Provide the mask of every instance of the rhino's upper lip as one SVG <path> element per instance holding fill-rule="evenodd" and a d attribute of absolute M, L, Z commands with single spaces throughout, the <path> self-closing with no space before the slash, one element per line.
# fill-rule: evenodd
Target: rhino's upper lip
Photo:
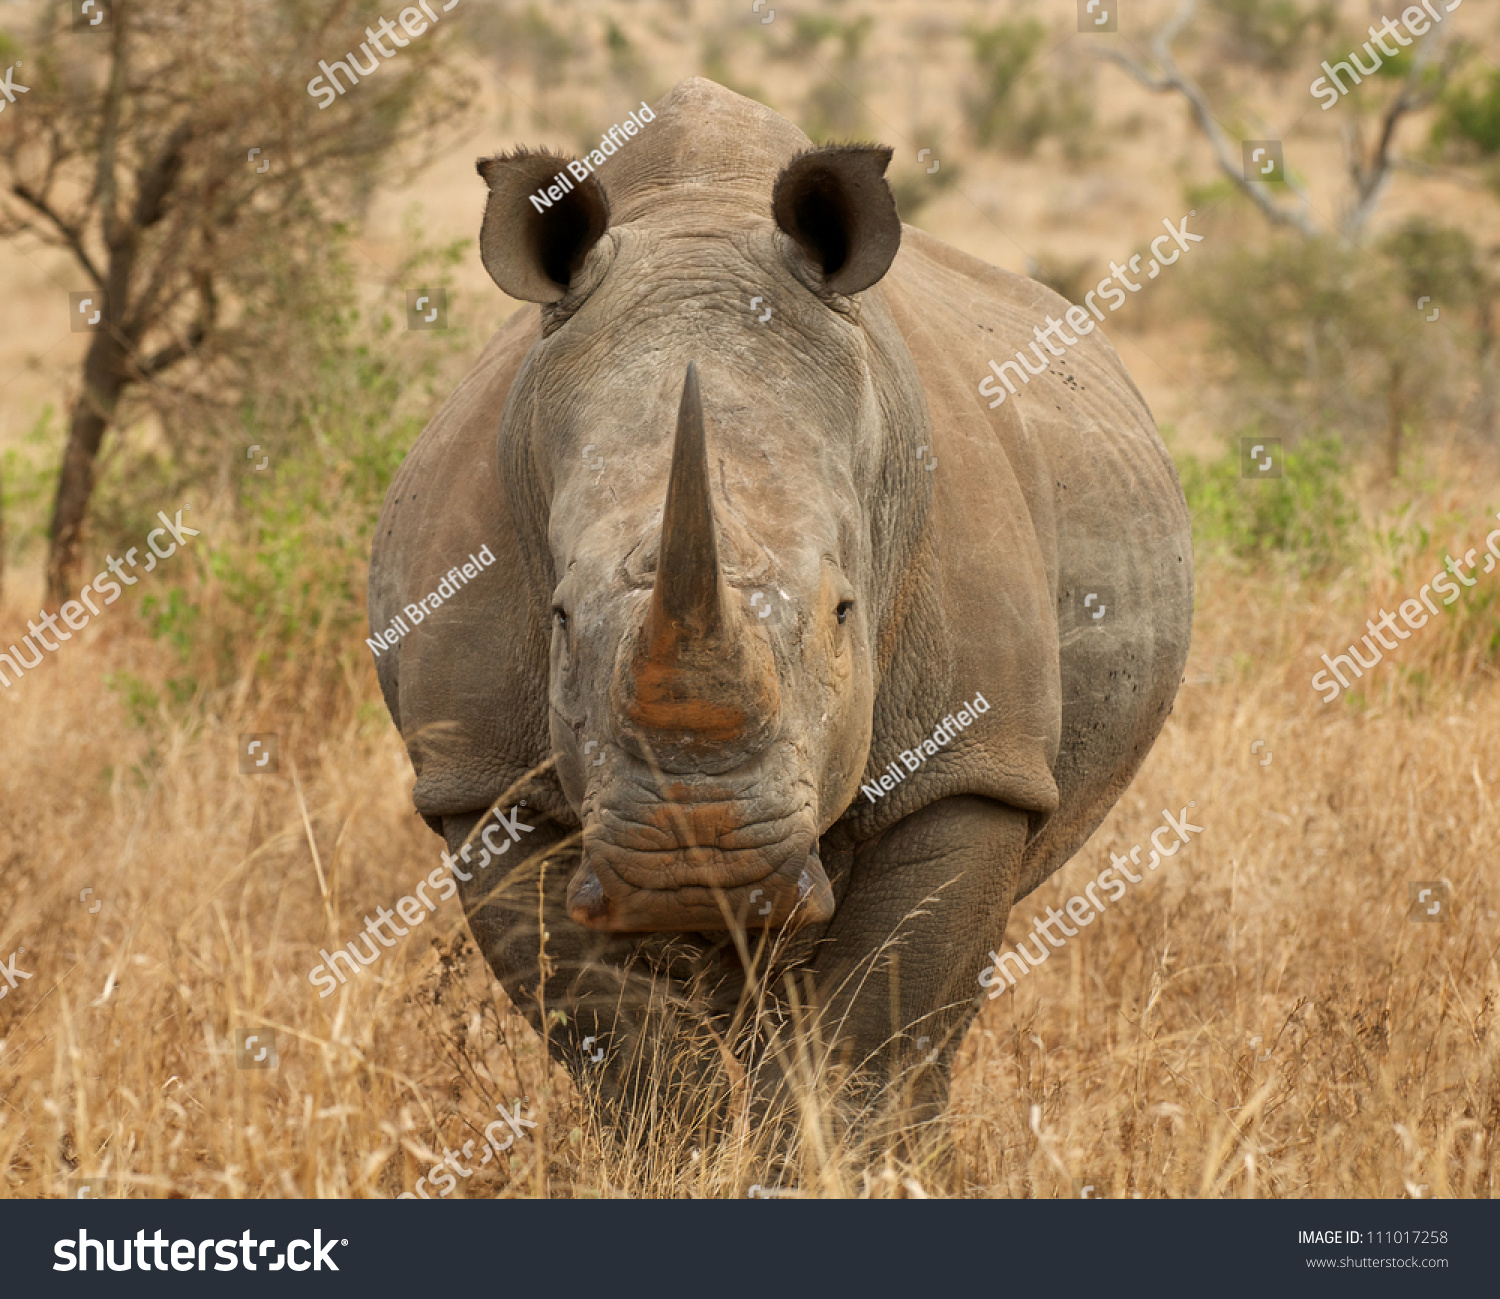
<path fill-rule="evenodd" d="M 587 790 L 580 810 L 583 864 L 593 862 L 625 889 L 717 887 L 727 890 L 752 887 L 782 872 L 802 841 L 815 854 L 819 836 L 813 785 L 803 779 L 764 769 L 762 764 L 724 776 L 693 777 L 647 770 L 634 762 L 626 785 L 618 784 L 620 774 Z M 750 879 L 740 874 L 759 859 L 773 863 Z M 708 861 L 689 867 L 689 854 Z M 659 870 L 660 886 L 650 882 Z"/>
<path fill-rule="evenodd" d="M 727 860 L 748 860 L 757 855 L 776 857 L 778 849 L 806 836 L 815 848 L 819 838 L 812 804 L 805 802 L 734 820 L 732 828 L 733 837 L 752 840 L 726 846 L 717 835 L 712 841 L 693 842 L 687 817 L 669 819 L 666 825 L 620 815 L 618 809 L 611 808 L 616 824 L 604 830 L 597 805 L 587 809 L 582 820 L 583 855 L 607 859 L 614 854 L 647 861 L 674 862 L 689 853 L 713 854 Z M 621 844 L 620 839 L 633 833 L 650 836 L 654 830 L 661 836 L 660 846 Z M 719 887 L 734 888 L 752 885 L 780 869 L 773 866 L 754 879 L 733 882 Z M 774 832 L 763 842 L 754 842 L 756 827 L 786 826 L 781 832 Z M 748 799 L 722 798 L 704 801 L 701 806 L 748 804 Z M 688 808 L 693 805 L 660 799 L 656 806 Z M 655 887 L 624 880 L 633 888 Z M 661 887 L 699 887 L 690 880 L 686 885 Z"/>
<path fill-rule="evenodd" d="M 653 932 L 718 930 L 740 924 L 746 928 L 779 927 L 793 920 L 798 924 L 828 920 L 835 909 L 831 885 L 822 867 L 815 838 L 805 858 L 792 860 L 755 881 L 724 887 L 690 883 L 671 888 L 630 888 L 612 895 L 607 892 L 591 860 L 586 854 L 568 886 L 568 910 L 574 922 L 587 928 L 610 932 Z M 703 893 L 713 900 L 705 903 Z"/>
<path fill-rule="evenodd" d="M 688 806 L 697 803 L 748 803 L 755 800 L 757 790 L 783 788 L 787 793 L 778 801 L 787 817 L 810 813 L 815 803 L 815 784 L 795 766 L 777 770 L 775 763 L 790 743 L 778 734 L 748 762 L 721 772 L 670 771 L 635 755 L 612 736 L 599 737 L 612 754 L 611 766 L 600 768 L 600 776 L 608 775 L 609 781 L 590 778 L 577 810 L 583 825 L 604 806 L 641 804 L 650 801 Z M 554 706 L 552 711 L 571 728 L 581 742 L 587 722 L 574 723 Z M 687 792 L 688 798 L 669 798 L 664 791 L 675 788 Z M 635 797 L 624 798 L 621 791 L 631 789 Z M 592 776 L 592 768 L 586 763 L 583 769 Z"/>

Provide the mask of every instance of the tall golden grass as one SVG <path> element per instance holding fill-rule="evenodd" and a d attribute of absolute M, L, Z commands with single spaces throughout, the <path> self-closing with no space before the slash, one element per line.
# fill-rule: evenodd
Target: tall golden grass
<path fill-rule="evenodd" d="M 481 963 L 455 898 L 336 995 L 321 1001 L 306 979 L 311 966 L 435 865 L 440 845 L 410 808 L 411 768 L 365 668 L 307 710 L 289 689 L 257 694 L 248 650 L 240 687 L 144 711 L 104 678 L 128 673 L 166 698 L 174 661 L 123 605 L 0 697 L 0 952 L 34 975 L 0 1000 L 0 1173 L 7 1196 L 62 1196 L 72 1176 L 109 1177 L 129 1196 L 391 1196 L 410 1189 L 447 1148 L 458 1152 L 518 1097 L 539 1126 L 456 1187 L 455 1196 L 725 1196 L 784 1177 L 806 1196 L 1481 1196 L 1495 1193 L 1500 1122 L 1500 1035 L 1496 1035 L 1500 710 L 1485 582 L 1379 665 L 1356 697 L 1324 706 L 1308 684 L 1321 652 L 1342 649 L 1383 604 L 1413 594 L 1453 544 L 1493 527 L 1472 486 L 1422 506 L 1473 520 L 1423 547 L 1385 548 L 1328 581 L 1216 563 L 1200 567 L 1194 649 L 1176 707 L 1139 777 L 1078 857 L 1014 911 L 1013 936 L 1066 897 L 1190 798 L 1206 832 L 1004 995 L 986 1003 L 959 1054 L 948 1118 L 888 1147 L 855 1147 L 839 1137 L 832 1074 L 811 1057 L 799 1090 L 800 1140 L 790 1172 L 776 1173 L 752 1131 L 706 1146 L 690 1123 L 635 1144 L 612 1141 Z M 240 775 L 236 737 L 261 730 L 280 734 L 279 773 Z M 1453 907 L 1446 924 L 1408 920 L 1410 883 L 1447 880 Z M 233 1037 L 260 1028 L 277 1033 L 277 1069 L 237 1068 Z M 18 628 L 25 614 L 12 604 L 0 626 Z"/>

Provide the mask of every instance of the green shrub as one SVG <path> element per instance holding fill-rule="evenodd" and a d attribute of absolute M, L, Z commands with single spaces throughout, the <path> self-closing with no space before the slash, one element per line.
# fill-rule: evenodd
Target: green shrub
<path fill-rule="evenodd" d="M 864 46 L 873 26 L 873 19 L 866 14 L 845 23 L 830 19 L 798 19 L 794 43 L 802 57 L 812 58 L 826 36 L 837 37 L 838 51 L 829 75 L 810 87 L 800 123 L 812 141 L 820 144 L 864 134 L 867 128 L 866 103 L 868 72 Z"/>
<path fill-rule="evenodd" d="M 62 428 L 55 420 L 55 409 L 50 403 L 45 406 L 30 430 L 24 435 L 20 446 L 7 448 L 0 456 L 0 516 L 4 522 L 4 542 L 6 553 L 0 559 L 0 568 L 6 568 L 28 556 L 34 547 L 45 547 L 51 504 L 55 496 L 64 439 Z"/>
<path fill-rule="evenodd" d="M 970 27 L 968 35 L 980 89 L 966 97 L 965 106 L 970 128 L 978 145 L 1026 156 L 1047 136 L 1057 137 L 1067 158 L 1076 161 L 1084 155 L 1095 116 L 1089 80 L 1072 69 L 1044 74 L 1035 70 L 1035 59 L 1046 39 L 1046 29 L 1036 19 L 1000 22 L 990 28 Z"/>
<path fill-rule="evenodd" d="M 376 517 L 396 470 L 468 359 L 469 339 L 464 330 L 405 331 L 404 295 L 391 291 L 400 304 L 400 324 L 388 313 L 371 314 L 352 307 L 352 284 L 336 266 L 329 273 L 331 308 L 308 342 L 305 367 L 282 385 L 256 394 L 241 408 L 238 432 L 228 430 L 231 495 L 220 495 L 215 525 L 172 561 L 171 584 L 152 587 L 140 605 L 146 624 L 208 690 L 222 690 L 250 679 L 261 689 L 284 686 L 309 699 L 320 687 L 337 688 L 364 649 L 367 564 Z M 413 254 L 394 278 L 399 282 L 446 287 L 447 269 L 461 252 L 457 246 Z M 254 442 L 272 457 L 268 471 L 257 473 L 247 464 L 243 449 Z M 449 292 L 450 323 L 457 307 Z"/>
<path fill-rule="evenodd" d="M 1432 133 L 1434 143 L 1439 146 L 1461 142 L 1486 157 L 1500 152 L 1500 68 L 1491 68 L 1486 73 L 1452 84 L 1444 93 Z"/>
<path fill-rule="evenodd" d="M 1347 456 L 1338 438 L 1326 435 L 1309 438 L 1283 451 L 1283 472 L 1281 478 L 1242 478 L 1238 437 L 1219 458 L 1204 461 L 1189 455 L 1176 456 L 1184 492 L 1193 520 L 1195 552 L 1227 554 L 1246 560 L 1262 560 L 1278 554 L 1304 572 L 1326 568 L 1347 559 L 1358 510 L 1345 491 Z"/>
<path fill-rule="evenodd" d="M 1229 51 L 1237 64 L 1249 64 L 1274 73 L 1285 73 L 1293 67 L 1315 35 L 1327 36 L 1334 28 L 1336 16 L 1335 6 L 1328 0 L 1305 6 L 1297 0 L 1212 0 L 1212 7 L 1227 19 Z"/>
<path fill-rule="evenodd" d="M 1258 248 L 1235 240 L 1208 244 L 1185 284 L 1211 326 L 1211 347 L 1225 365 L 1225 382 L 1238 420 L 1290 441 L 1305 428 L 1338 429 L 1352 451 L 1382 449 L 1388 477 L 1398 475 L 1414 432 L 1458 417 L 1481 389 L 1488 345 L 1482 318 L 1484 276 L 1467 233 L 1416 218 L 1369 246 L 1359 247 L 1331 237 L 1309 240 L 1279 235 Z"/>

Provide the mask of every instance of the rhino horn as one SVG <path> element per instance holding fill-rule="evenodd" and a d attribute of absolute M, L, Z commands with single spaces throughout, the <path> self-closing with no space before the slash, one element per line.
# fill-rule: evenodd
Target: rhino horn
<path fill-rule="evenodd" d="M 681 398 L 652 592 L 630 674 L 627 713 L 633 723 L 647 731 L 676 733 L 698 743 L 750 742 L 764 738 L 778 711 L 779 691 L 768 645 L 750 639 L 732 608 L 733 595 L 720 568 L 698 369 L 690 362 Z"/>
<path fill-rule="evenodd" d="M 706 437 L 697 366 L 690 361 L 681 397 L 659 546 L 658 564 L 648 618 L 648 642 L 659 651 L 686 633 L 707 638 L 718 634 L 722 621 L 720 579 L 715 520 L 706 448 Z"/>

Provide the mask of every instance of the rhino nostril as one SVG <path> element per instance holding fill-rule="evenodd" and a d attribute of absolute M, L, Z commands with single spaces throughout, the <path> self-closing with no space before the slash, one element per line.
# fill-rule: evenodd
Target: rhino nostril
<path fill-rule="evenodd" d="M 609 904 L 600 881 L 592 865 L 586 859 L 575 873 L 568 887 L 567 898 L 568 911 L 575 923 L 584 924 L 602 919 L 608 915 Z"/>

